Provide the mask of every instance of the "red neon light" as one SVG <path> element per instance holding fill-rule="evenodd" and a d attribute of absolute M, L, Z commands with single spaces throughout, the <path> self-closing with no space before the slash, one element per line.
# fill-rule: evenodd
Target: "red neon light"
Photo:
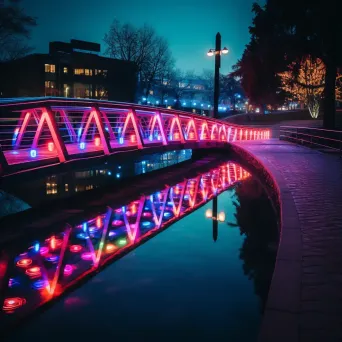
<path fill-rule="evenodd" d="M 49 142 L 48 145 L 48 150 L 51 152 L 53 152 L 55 148 L 54 143 L 53 142 Z"/>
<path fill-rule="evenodd" d="M 28 268 L 25 272 L 28 276 L 32 278 L 36 278 L 41 276 L 41 271 L 40 267 L 36 266 L 34 267 Z"/>
<path fill-rule="evenodd" d="M 132 143 L 136 143 L 136 135 L 134 134 L 133 133 L 130 137 L 130 142 Z"/>
<path fill-rule="evenodd" d="M 19 267 L 25 268 L 32 264 L 32 259 L 26 258 L 22 259 L 19 259 L 21 260 L 17 261 L 16 265 Z"/>
<path fill-rule="evenodd" d="M 94 139 L 94 143 L 96 147 L 99 147 L 101 143 L 101 141 L 99 137 L 97 137 Z"/>
<path fill-rule="evenodd" d="M 13 297 L 11 298 L 7 298 L 4 300 L 3 309 L 5 311 L 13 311 L 19 308 L 25 304 L 26 304 L 26 300 L 23 298 L 17 297 Z"/>

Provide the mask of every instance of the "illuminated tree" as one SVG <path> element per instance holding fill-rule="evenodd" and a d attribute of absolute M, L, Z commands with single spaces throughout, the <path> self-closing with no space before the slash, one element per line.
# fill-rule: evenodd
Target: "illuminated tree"
<path fill-rule="evenodd" d="M 312 118 L 317 118 L 319 114 L 321 102 L 324 94 L 326 74 L 326 68 L 324 62 L 318 58 L 314 58 L 310 56 L 307 56 L 302 58 L 299 64 L 294 62 L 289 66 L 287 71 L 279 74 L 281 81 L 283 90 L 289 94 L 291 99 L 303 102 L 308 108 Z M 338 98 L 340 94 L 340 87 L 336 86 L 336 97 Z"/>

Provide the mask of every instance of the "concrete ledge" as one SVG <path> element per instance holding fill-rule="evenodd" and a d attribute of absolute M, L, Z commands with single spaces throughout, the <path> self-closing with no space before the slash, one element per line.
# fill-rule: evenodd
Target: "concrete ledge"
<path fill-rule="evenodd" d="M 238 144 L 231 144 L 232 151 L 237 155 L 239 160 L 245 160 L 242 165 L 253 172 L 266 184 L 269 193 L 277 212 L 280 232 L 280 236 L 277 257 L 260 332 L 258 341 L 263 342 L 299 341 L 299 321 L 301 281 L 302 240 L 300 227 L 300 223 L 294 200 L 280 172 L 273 167 L 267 160 L 261 160 L 242 145 Z"/>

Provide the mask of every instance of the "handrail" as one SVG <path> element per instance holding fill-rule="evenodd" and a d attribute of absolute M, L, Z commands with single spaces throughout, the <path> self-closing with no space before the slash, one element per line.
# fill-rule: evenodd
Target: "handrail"
<path fill-rule="evenodd" d="M 28 170 L 39 166 L 66 162 L 94 156 L 107 156 L 125 150 L 143 150 L 144 148 L 180 145 L 183 148 L 196 148 L 211 147 L 241 140 L 249 140 L 270 139 L 270 133 L 269 129 L 241 126 L 196 114 L 170 109 L 126 103 L 121 103 L 99 100 L 55 98 L 33 98 L 31 99 L 13 99 L 0 102 L 0 162 L 2 175 L 14 172 L 13 169 Z"/>
<path fill-rule="evenodd" d="M 311 147 L 317 146 L 323 148 L 330 150 L 338 151 L 342 157 L 342 131 L 310 127 L 292 126 L 280 126 L 280 140 L 288 140 L 294 142 L 298 144 L 307 144 Z M 330 135 L 330 136 L 324 136 L 323 133 Z M 331 135 L 336 136 L 332 138 Z M 312 132 L 312 134 L 309 133 Z"/>

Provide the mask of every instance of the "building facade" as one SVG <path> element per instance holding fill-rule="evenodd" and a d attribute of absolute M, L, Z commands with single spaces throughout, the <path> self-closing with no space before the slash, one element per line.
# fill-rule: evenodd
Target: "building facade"
<path fill-rule="evenodd" d="M 100 56 L 100 44 L 74 40 L 69 43 L 59 42 L 50 42 L 48 54 L 31 54 L 17 60 L 3 63 L 0 66 L 1 77 L 0 82 L 0 97 L 30 97 L 51 96 L 98 99 L 128 102 L 133 102 L 136 88 L 136 67 L 134 63 Z"/>

